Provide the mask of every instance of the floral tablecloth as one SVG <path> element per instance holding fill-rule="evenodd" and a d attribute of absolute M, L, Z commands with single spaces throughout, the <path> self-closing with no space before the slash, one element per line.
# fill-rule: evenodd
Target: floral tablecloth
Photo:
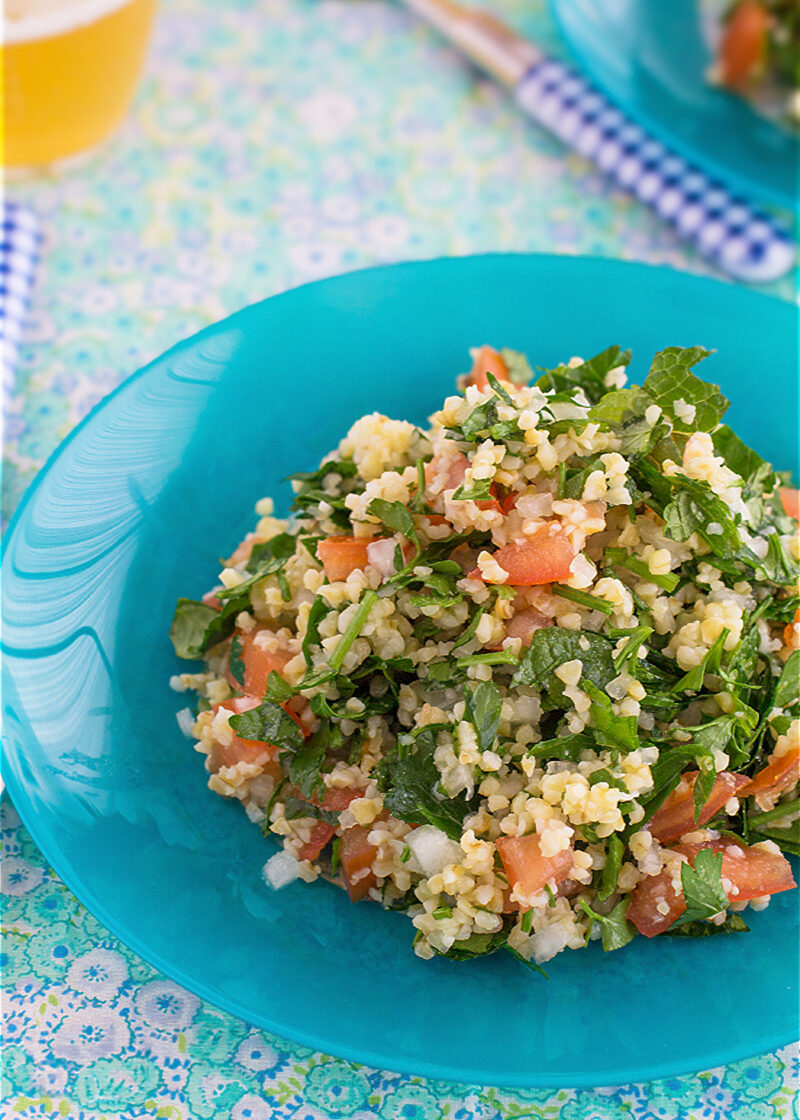
<path fill-rule="evenodd" d="M 144 82 L 128 120 L 111 142 L 70 169 L 11 184 L 9 194 L 36 210 L 44 233 L 42 260 L 15 381 L 6 398 L 2 515 L 7 519 L 46 457 L 89 408 L 128 374 L 173 342 L 242 305 L 316 277 L 384 261 L 498 250 L 542 250 L 640 259 L 706 273 L 708 269 L 644 209 L 606 188 L 595 173 L 525 121 L 497 88 L 471 71 L 435 35 L 387 0 L 163 0 Z M 414 1120 L 531 1117 L 571 1120 L 774 1120 L 799 1114 L 797 1047 L 693 1076 L 608 1090 L 519 1091 L 454 1085 L 355 1066 L 256 1030 L 199 1000 L 152 969 L 106 931 L 54 876 L 4 794 L 2 803 L 3 985 L 3 1061 L 0 1112 L 4 1117 L 167 1118 Z M 494 8 L 555 52 L 561 50 L 543 0 L 497 0 Z M 775 293 L 793 297 L 793 280 L 774 285 Z"/>

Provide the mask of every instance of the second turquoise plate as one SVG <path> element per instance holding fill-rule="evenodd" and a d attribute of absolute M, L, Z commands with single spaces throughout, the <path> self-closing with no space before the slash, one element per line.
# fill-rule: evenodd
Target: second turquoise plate
<path fill-rule="evenodd" d="M 712 59 L 701 32 L 699 0 L 550 0 L 552 11 L 564 39 L 583 69 L 620 107 L 643 126 L 705 170 L 749 198 L 793 210 L 797 206 L 800 145 L 791 131 L 762 117 L 743 100 L 709 84 L 705 77 Z"/>

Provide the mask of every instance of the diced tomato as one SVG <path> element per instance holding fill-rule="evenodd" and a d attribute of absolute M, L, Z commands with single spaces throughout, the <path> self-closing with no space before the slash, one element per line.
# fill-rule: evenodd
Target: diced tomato
<path fill-rule="evenodd" d="M 215 593 L 217 589 L 206 592 L 202 597 L 202 601 L 205 605 L 210 606 L 217 610 L 221 609 L 221 602 Z"/>
<path fill-rule="evenodd" d="M 780 488 L 780 497 L 784 510 L 787 515 L 795 520 L 800 520 L 800 490 L 792 488 L 784 488 Z"/>
<path fill-rule="evenodd" d="M 553 624 L 553 620 L 543 615 L 538 611 L 532 608 L 527 608 L 516 613 L 505 625 L 505 633 L 507 637 L 517 637 L 521 639 L 524 647 L 530 645 L 533 635 L 537 630 Z"/>
<path fill-rule="evenodd" d="M 328 578 L 332 582 L 344 580 L 356 569 L 364 569 L 368 562 L 367 548 L 374 538 L 357 538 L 349 536 L 334 536 L 318 541 L 317 554 Z"/>
<path fill-rule="evenodd" d="M 351 801 L 364 795 L 364 789 L 342 788 L 327 788 L 320 803 L 315 794 L 311 801 L 327 811 L 342 811 L 350 806 Z"/>
<path fill-rule="evenodd" d="M 663 843 L 669 843 L 707 822 L 732 797 L 748 785 L 749 779 L 744 775 L 728 772 L 721 772 L 716 777 L 711 792 L 696 822 L 694 814 L 694 790 L 699 773 L 693 771 L 685 773 L 679 786 L 669 795 L 656 812 L 647 826 L 652 836 Z"/>
<path fill-rule="evenodd" d="M 793 621 L 785 626 L 783 635 L 784 641 L 784 645 L 793 650 L 800 648 L 800 608 L 795 613 Z"/>
<path fill-rule="evenodd" d="M 460 453 L 452 458 L 448 466 L 445 490 L 456 490 L 464 483 L 466 472 L 470 464 L 467 457 Z M 501 505 L 496 496 L 489 499 L 478 499 L 475 503 L 480 510 L 494 510 L 502 513 Z M 436 468 L 434 458 L 426 467 L 426 479 L 430 480 Z M 493 483 L 491 490 L 492 494 L 497 494 Z"/>
<path fill-rule="evenodd" d="M 316 859 L 329 840 L 335 835 L 334 827 L 323 821 L 317 821 L 313 826 L 309 840 L 299 849 L 298 859 L 312 861 Z"/>
<path fill-rule="evenodd" d="M 771 17 L 760 0 L 740 0 L 725 24 L 719 50 L 720 78 L 723 85 L 736 89 L 744 89 L 763 73 L 766 58 Z"/>
<path fill-rule="evenodd" d="M 490 387 L 487 374 L 491 373 L 496 379 L 508 381 L 509 376 L 507 367 L 501 355 L 492 347 L 485 345 L 479 348 L 475 356 L 471 371 L 467 380 L 467 384 L 475 385 L 482 392 Z"/>
<path fill-rule="evenodd" d="M 535 833 L 519 837 L 502 836 L 495 842 L 511 887 L 516 888 L 519 893 L 528 896 L 542 889 L 547 882 L 551 880 L 558 883 L 567 878 L 573 866 L 573 852 L 571 847 L 550 857 L 546 857 L 541 854 L 539 837 Z"/>
<path fill-rule="evenodd" d="M 744 797 L 755 796 L 760 808 L 767 810 L 773 808 L 780 794 L 793 788 L 800 780 L 800 747 L 793 747 L 777 758 L 773 752 L 766 766 L 755 775 L 740 792 Z"/>
<path fill-rule="evenodd" d="M 371 868 L 377 848 L 368 841 L 369 829 L 359 825 L 354 825 L 343 832 L 341 841 L 340 858 L 349 896 L 352 901 L 357 901 L 365 897 L 369 890 L 377 884 L 377 878 Z"/>
<path fill-rule="evenodd" d="M 284 649 L 265 649 L 257 639 L 259 634 L 264 634 L 263 630 L 254 629 L 249 632 L 237 632 L 241 645 L 241 657 L 244 664 L 243 686 L 234 678 L 229 667 L 226 673 L 226 679 L 236 689 L 243 688 L 244 693 L 249 696 L 263 697 L 266 690 L 270 672 L 275 671 L 280 673 L 293 655 Z"/>
<path fill-rule="evenodd" d="M 528 537 L 513 542 L 498 549 L 493 555 L 499 566 L 508 573 L 508 585 L 517 587 L 541 585 L 566 579 L 570 574 L 570 566 L 576 556 L 569 541 L 561 531 L 551 532 L 547 527 Z M 471 578 L 483 579 L 479 568 L 470 573 Z"/>
<path fill-rule="evenodd" d="M 728 839 L 722 838 L 701 844 L 676 845 L 674 850 L 686 855 L 692 867 L 699 851 L 709 848 L 716 853 L 722 852 L 721 876 L 732 884 L 728 899 L 738 902 L 781 892 L 796 887 L 789 863 L 781 853 L 766 850 L 759 845 L 747 846 Z M 669 928 L 686 909 L 686 903 L 682 893 L 676 893 L 672 885 L 672 872 L 664 871 L 659 874 L 641 879 L 632 893 L 626 916 L 643 936 L 651 938 Z"/>

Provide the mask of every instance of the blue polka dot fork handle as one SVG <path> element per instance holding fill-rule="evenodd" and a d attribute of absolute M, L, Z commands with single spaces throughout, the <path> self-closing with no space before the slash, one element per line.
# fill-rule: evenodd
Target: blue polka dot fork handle
<path fill-rule="evenodd" d="M 569 65 L 546 56 L 532 43 L 516 34 L 489 13 L 466 9 L 454 0 L 404 0 L 405 5 L 443 33 L 461 52 L 513 91 L 517 103 L 530 117 L 574 151 L 591 161 L 608 179 L 652 209 L 715 266 L 739 280 L 752 283 L 771 281 L 790 271 L 796 260 L 794 238 L 770 215 L 757 209 L 653 137 L 626 115 Z"/>

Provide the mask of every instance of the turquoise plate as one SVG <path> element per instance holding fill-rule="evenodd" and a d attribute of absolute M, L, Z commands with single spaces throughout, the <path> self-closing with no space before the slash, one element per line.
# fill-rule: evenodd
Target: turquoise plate
<path fill-rule="evenodd" d="M 800 145 L 789 130 L 764 118 L 743 100 L 708 84 L 705 76 L 712 59 L 701 32 L 698 0 L 550 0 L 551 8 L 564 39 L 582 67 L 617 104 L 644 127 L 708 172 L 752 199 L 769 202 L 791 210 L 797 206 Z"/>
<path fill-rule="evenodd" d="M 351 905 L 343 891 L 324 883 L 269 892 L 259 874 L 273 848 L 237 805 L 209 793 L 202 761 L 176 727 L 175 712 L 186 704 L 166 683 L 180 667 L 166 637 L 177 595 L 197 596 L 214 581 L 219 563 L 252 523 L 254 501 L 270 492 L 288 506 L 288 472 L 313 467 L 357 417 L 371 409 L 422 423 L 453 387 L 453 375 L 467 365 L 467 346 L 488 341 L 521 349 L 545 366 L 619 342 L 634 347 L 634 375 L 643 377 L 653 352 L 664 345 L 702 343 L 720 349 L 703 367 L 733 399 L 732 424 L 781 467 L 795 466 L 796 358 L 795 312 L 789 305 L 730 286 L 665 270 L 594 259 L 512 255 L 397 265 L 316 283 L 259 303 L 185 341 L 122 384 L 68 438 L 29 490 L 7 536 L 2 570 L 4 601 L 3 771 L 12 797 L 31 834 L 57 872 L 100 921 L 152 964 L 188 988 L 244 1019 L 315 1048 L 383 1068 L 463 1081 L 528 1086 L 594 1086 L 695 1070 L 776 1047 L 797 1036 L 797 896 L 781 893 L 765 913 L 753 913 L 751 934 L 698 941 L 638 939 L 622 952 L 604 955 L 597 944 L 555 958 L 545 981 L 503 954 L 470 964 L 415 958 L 407 918 L 367 904 Z"/>

